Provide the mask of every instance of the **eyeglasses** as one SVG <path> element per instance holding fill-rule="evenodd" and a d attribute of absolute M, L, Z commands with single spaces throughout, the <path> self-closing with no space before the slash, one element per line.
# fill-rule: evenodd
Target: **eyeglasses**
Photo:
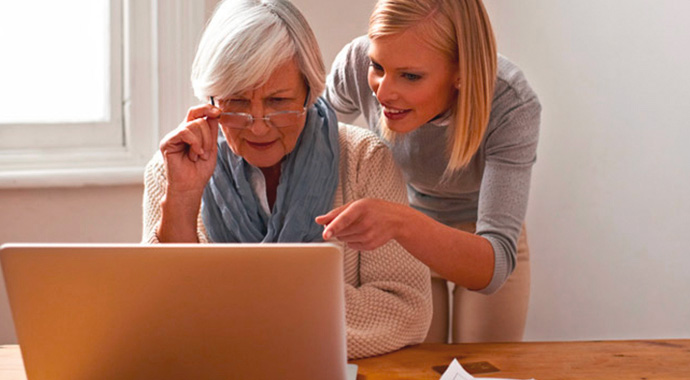
<path fill-rule="evenodd" d="M 296 110 L 282 111 L 274 112 L 260 117 L 256 117 L 251 114 L 238 112 L 222 112 L 219 116 L 220 123 L 224 126 L 235 129 L 245 129 L 251 127 L 256 120 L 262 120 L 269 126 L 277 128 L 283 128 L 295 126 L 301 121 L 301 117 L 305 114 L 307 110 L 306 106 L 309 98 L 309 90 L 308 88 L 304 104 L 300 111 Z M 214 96 L 210 96 L 210 101 L 211 105 L 215 106 Z"/>

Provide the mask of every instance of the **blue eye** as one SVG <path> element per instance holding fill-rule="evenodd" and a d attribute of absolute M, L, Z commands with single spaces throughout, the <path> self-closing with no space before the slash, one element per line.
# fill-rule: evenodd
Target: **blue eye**
<path fill-rule="evenodd" d="M 416 81 L 422 78 L 422 76 L 417 74 L 408 73 L 404 73 L 403 72 L 402 77 L 409 81 Z"/>
<path fill-rule="evenodd" d="M 383 71 L 383 69 L 381 65 L 373 61 L 370 62 L 370 67 L 374 69 L 376 71 Z"/>

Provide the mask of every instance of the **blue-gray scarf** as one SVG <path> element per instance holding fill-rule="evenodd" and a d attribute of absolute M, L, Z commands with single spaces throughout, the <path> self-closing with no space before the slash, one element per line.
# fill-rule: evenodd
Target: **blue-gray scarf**
<path fill-rule="evenodd" d="M 327 102 L 320 98 L 308 109 L 305 126 L 293 151 L 283 159 L 275 203 L 270 217 L 262 208 L 250 184 L 250 164 L 232 152 L 223 134 L 219 132 L 217 163 L 213 175 L 205 188 L 202 200 L 202 215 L 203 221 L 212 242 L 235 242 L 239 243 L 272 242 L 307 242 L 322 241 L 322 227 L 314 222 L 315 217 L 331 210 L 338 179 L 339 157 L 338 126 L 335 113 Z"/>

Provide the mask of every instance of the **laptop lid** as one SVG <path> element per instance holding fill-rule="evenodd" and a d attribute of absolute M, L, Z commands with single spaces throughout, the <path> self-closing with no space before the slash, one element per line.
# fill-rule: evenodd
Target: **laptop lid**
<path fill-rule="evenodd" d="M 342 251 L 332 244 L 94 245 L 46 245 L 8 244 L 0 248 L 0 257 L 17 335 L 29 380 L 132 379 L 325 379 L 342 380 L 346 379 L 345 320 Z"/>

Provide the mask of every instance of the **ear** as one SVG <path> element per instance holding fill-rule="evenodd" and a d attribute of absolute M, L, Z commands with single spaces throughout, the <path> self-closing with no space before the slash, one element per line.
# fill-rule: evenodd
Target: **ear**
<path fill-rule="evenodd" d="M 453 82 L 454 87 L 458 90 L 461 88 L 461 83 L 460 76 L 459 72 L 454 75 Z"/>

